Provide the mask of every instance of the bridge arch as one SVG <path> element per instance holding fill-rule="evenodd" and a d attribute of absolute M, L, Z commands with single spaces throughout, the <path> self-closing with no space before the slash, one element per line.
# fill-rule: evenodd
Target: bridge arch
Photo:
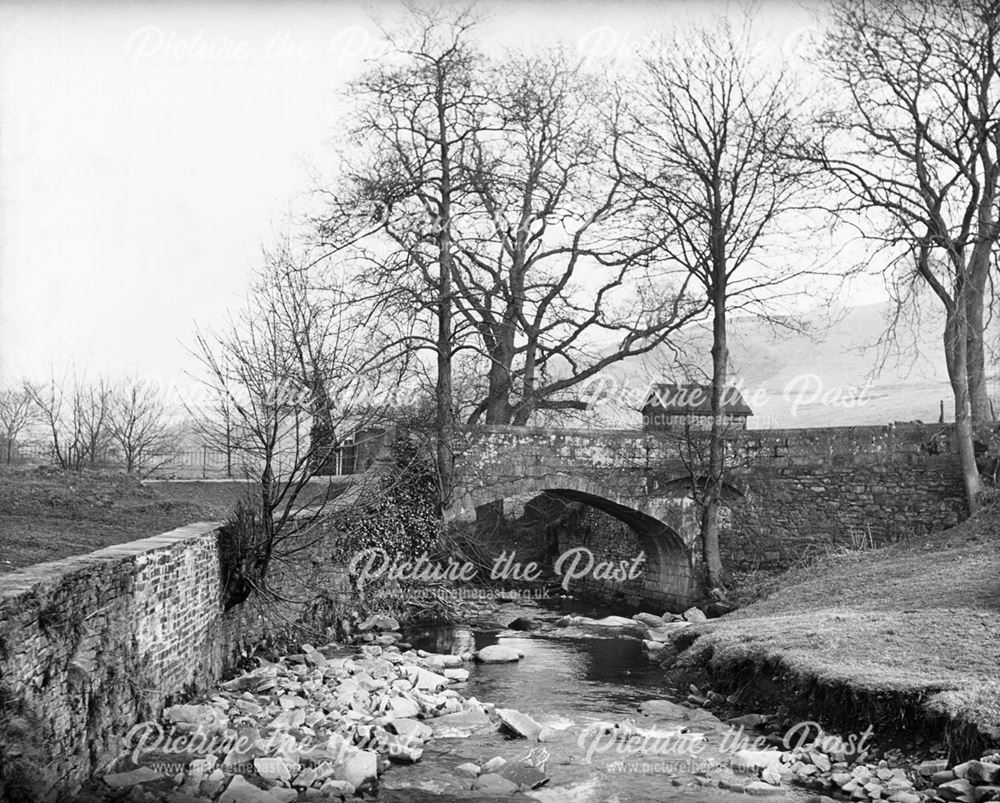
<path fill-rule="evenodd" d="M 462 501 L 449 511 L 450 518 L 469 521 L 475 519 L 477 510 L 489 509 L 502 501 L 505 515 L 512 519 L 518 519 L 532 502 L 542 497 L 585 506 L 603 512 L 625 525 L 633 538 L 629 549 L 621 533 L 588 533 L 589 537 L 565 537 L 560 540 L 561 547 L 587 546 L 593 553 L 595 561 L 613 560 L 630 560 L 644 553 L 640 577 L 629 581 L 599 580 L 574 582 L 570 590 L 609 601 L 623 597 L 633 604 L 661 612 L 665 609 L 682 610 L 697 601 L 697 550 L 691 549 L 697 533 L 680 533 L 673 523 L 681 521 L 675 501 L 665 497 L 622 495 L 593 477 L 562 473 L 552 473 L 542 477 L 527 477 L 467 490 Z"/>

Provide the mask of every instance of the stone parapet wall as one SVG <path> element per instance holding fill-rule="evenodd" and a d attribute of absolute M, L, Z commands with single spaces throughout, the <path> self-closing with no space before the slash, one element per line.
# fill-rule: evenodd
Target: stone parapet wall
<path fill-rule="evenodd" d="M 222 618 L 216 524 L 195 524 L 165 534 L 0 575 L 0 669 L 6 730 L 23 728 L 27 757 L 34 771 L 41 771 L 40 785 L 55 788 L 71 787 L 119 755 L 123 737 L 136 722 L 156 715 L 174 696 L 205 686 L 220 676 L 228 658 Z"/>
<path fill-rule="evenodd" d="M 729 566 L 787 565 L 814 547 L 849 544 L 865 538 L 879 544 L 952 526 L 966 514 L 964 491 L 952 443 L 953 425 L 900 424 L 875 426 L 756 430 L 731 433 L 727 443 L 727 501 L 731 507 L 731 522 L 722 534 L 723 555 Z M 630 507 L 667 523 L 690 545 L 697 534 L 677 523 L 668 505 L 689 492 L 692 475 L 707 462 L 707 434 L 498 426 L 486 426 L 464 431 L 456 474 L 462 482 L 452 514 L 469 517 L 477 506 L 493 499 L 526 499 L 550 489 L 567 488 Z"/>
<path fill-rule="evenodd" d="M 0 777 L 8 784 L 26 782 L 45 800 L 71 792 L 94 772 L 105 768 L 121 756 L 129 730 L 139 722 L 156 719 L 164 707 L 210 687 L 234 667 L 238 658 L 266 637 L 287 638 L 294 627 L 308 627 L 318 640 L 347 595 L 346 569 L 335 563 L 324 540 L 298 564 L 277 566 L 269 573 L 268 586 L 292 601 L 262 604 L 256 597 L 224 611 L 217 524 L 198 523 L 153 537 L 50 563 L 35 565 L 0 576 Z"/>

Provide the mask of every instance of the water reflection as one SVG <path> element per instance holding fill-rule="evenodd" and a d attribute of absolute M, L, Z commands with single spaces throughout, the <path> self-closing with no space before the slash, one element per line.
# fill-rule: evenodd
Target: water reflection
<path fill-rule="evenodd" d="M 630 712 L 636 703 L 666 691 L 662 670 L 645 659 L 638 639 L 622 637 L 600 638 L 559 638 L 499 636 L 502 631 L 472 630 L 466 627 L 441 627 L 423 631 L 408 638 L 415 648 L 435 652 L 456 654 L 498 643 L 521 651 L 525 657 L 517 664 L 469 665 L 470 679 L 461 692 L 506 707 L 540 711 L 563 715 L 577 715 L 587 713 L 608 715 L 610 705 Z"/>

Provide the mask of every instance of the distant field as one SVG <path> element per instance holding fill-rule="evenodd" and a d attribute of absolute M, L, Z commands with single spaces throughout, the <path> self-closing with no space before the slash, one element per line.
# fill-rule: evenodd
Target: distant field
<path fill-rule="evenodd" d="M 113 471 L 67 472 L 47 466 L 43 467 L 0 467 L 0 572 L 89 552 L 111 545 L 153 536 L 197 521 L 220 521 L 225 519 L 249 488 L 243 481 L 214 481 L 150 482 L 144 485 L 134 478 Z M 317 483 L 315 493 L 324 494 L 326 483 Z"/>

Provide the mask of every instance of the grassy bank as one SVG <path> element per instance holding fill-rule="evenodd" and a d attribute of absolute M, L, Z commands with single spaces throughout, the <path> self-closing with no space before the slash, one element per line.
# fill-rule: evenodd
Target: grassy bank
<path fill-rule="evenodd" d="M 227 518 L 238 500 L 247 493 L 248 485 L 242 481 L 205 482 L 195 481 L 143 483 L 120 472 L 101 470 L 70 472 L 46 466 L 24 467 L 4 467 L 0 468 L 0 572 L 89 552 L 111 545 L 153 536 L 196 521 L 221 521 Z M 316 494 L 323 495 L 327 491 L 325 483 L 318 480 Z"/>
<path fill-rule="evenodd" d="M 842 726 L 864 727 L 870 723 L 887 732 L 941 735 L 954 754 L 973 753 L 985 745 L 1000 741 L 1000 508 L 993 507 L 949 531 L 883 548 L 833 556 L 783 575 L 778 589 L 761 601 L 683 634 L 678 669 L 706 673 L 712 682 L 752 698 L 781 703 L 791 711 Z"/>

